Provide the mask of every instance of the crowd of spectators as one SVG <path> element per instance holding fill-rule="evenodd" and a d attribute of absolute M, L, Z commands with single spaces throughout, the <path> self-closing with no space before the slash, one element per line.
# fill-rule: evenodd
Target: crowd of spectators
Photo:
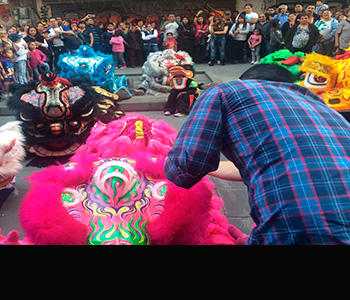
<path fill-rule="evenodd" d="M 216 63 L 222 65 L 240 63 L 258 64 L 260 59 L 268 54 L 285 48 L 293 52 L 300 51 L 307 53 L 314 52 L 330 56 L 343 52 L 349 47 L 350 37 L 350 16 L 349 7 L 345 5 L 340 9 L 330 7 L 322 0 L 318 0 L 315 4 L 305 5 L 298 3 L 291 8 L 284 4 L 270 7 L 264 12 L 258 14 L 252 4 L 246 3 L 242 11 L 225 11 L 223 16 L 198 11 L 196 15 L 178 16 L 172 13 L 165 15 L 161 22 L 148 22 L 141 19 L 130 20 L 127 16 L 117 23 L 110 22 L 106 24 L 96 22 L 92 15 L 88 15 L 77 22 L 57 17 L 50 18 L 49 24 L 37 23 L 36 26 L 25 25 L 21 27 L 15 25 L 8 28 L 3 26 L 0 30 L 0 76 L 3 94 L 8 94 L 10 84 L 15 81 L 23 85 L 32 79 L 37 80 L 42 72 L 59 71 L 57 65 L 60 54 L 76 51 L 81 45 L 87 45 L 98 51 L 114 55 L 118 68 L 122 68 L 142 66 L 149 53 L 167 49 L 187 51 L 197 64 L 206 63 L 212 66 Z"/>

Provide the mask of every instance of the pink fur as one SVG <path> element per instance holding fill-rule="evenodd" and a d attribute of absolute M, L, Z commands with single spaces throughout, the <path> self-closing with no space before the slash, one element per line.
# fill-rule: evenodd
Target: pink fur
<path fill-rule="evenodd" d="M 61 184 L 47 183 L 42 185 L 36 184 L 25 197 L 22 204 L 20 215 L 20 222 L 28 238 L 36 245 L 82 245 L 86 244 L 87 238 L 87 231 L 85 225 L 77 221 L 69 215 L 62 204 L 61 197 L 63 190 Z"/>
<path fill-rule="evenodd" d="M 62 166 L 52 167 L 29 177 L 33 186 L 23 200 L 20 213 L 20 221 L 27 236 L 35 244 L 85 244 L 87 239 L 87 230 L 84 224 L 77 221 L 68 214 L 62 203 L 61 196 L 64 188 L 78 185 L 89 180 L 93 163 L 101 159 L 115 157 L 127 157 L 135 160 L 138 171 L 144 173 L 149 178 L 165 180 L 164 165 L 165 158 L 177 135 L 177 131 L 163 121 L 151 120 L 143 116 L 135 115 L 129 115 L 107 125 L 100 123 L 96 124 L 85 145 L 81 147 L 71 160 L 72 168 L 66 169 Z M 221 212 L 223 201 L 214 195 L 214 185 L 208 179 L 204 179 L 190 190 L 180 188 L 169 182 L 163 212 L 158 219 L 148 224 L 147 229 L 151 237 L 152 242 L 157 245 L 182 244 L 188 245 L 233 244 L 233 240 L 228 233 L 228 222 Z M 137 121 L 142 121 L 144 128 L 144 138 L 135 138 L 135 133 L 132 126 Z"/>
<path fill-rule="evenodd" d="M 72 185 L 77 185 L 87 181 L 90 176 L 92 163 L 98 158 L 92 155 L 87 155 L 84 159 L 84 163 L 82 163 L 83 157 L 75 157 L 72 162 L 77 163 L 72 170 L 66 170 L 61 166 L 48 168 L 41 172 L 36 173 L 29 177 L 32 183 L 32 187 L 22 202 L 20 212 L 20 222 L 27 236 L 34 244 L 41 245 L 81 245 L 86 244 L 87 236 L 87 231 L 85 225 L 77 221 L 68 214 L 61 201 L 61 196 L 64 188 Z"/>

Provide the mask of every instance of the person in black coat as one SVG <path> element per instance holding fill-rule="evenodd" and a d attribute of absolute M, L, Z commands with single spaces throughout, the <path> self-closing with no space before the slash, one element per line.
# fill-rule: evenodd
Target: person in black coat
<path fill-rule="evenodd" d="M 309 23 L 309 14 L 300 14 L 300 24 L 292 26 L 287 33 L 285 39 L 286 48 L 293 53 L 299 51 L 306 53 L 311 53 L 313 47 L 319 39 L 319 31 L 315 25 Z"/>

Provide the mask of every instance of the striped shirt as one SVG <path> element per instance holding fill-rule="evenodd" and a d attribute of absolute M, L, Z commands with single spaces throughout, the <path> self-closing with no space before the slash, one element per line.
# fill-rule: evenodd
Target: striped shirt
<path fill-rule="evenodd" d="M 319 98 L 306 88 L 293 84 L 254 80 L 227 83 L 206 91 L 197 101 L 179 134 L 165 164 L 166 177 L 180 187 L 191 188 L 207 174 L 217 169 L 220 161 L 220 151 L 237 166 L 248 189 L 251 215 L 257 226 L 251 234 L 247 244 L 350 244 L 350 125 L 343 117 L 329 107 Z"/>

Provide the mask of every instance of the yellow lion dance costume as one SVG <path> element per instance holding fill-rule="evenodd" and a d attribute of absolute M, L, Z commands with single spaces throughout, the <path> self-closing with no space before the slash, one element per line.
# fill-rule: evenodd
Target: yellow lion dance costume
<path fill-rule="evenodd" d="M 329 57 L 318 54 L 307 54 L 303 64 L 300 68 L 300 71 L 306 72 L 304 81 L 297 83 L 309 89 L 323 99 L 327 105 L 339 112 L 343 113 L 346 112 L 350 112 L 350 59 L 336 60 Z"/>

